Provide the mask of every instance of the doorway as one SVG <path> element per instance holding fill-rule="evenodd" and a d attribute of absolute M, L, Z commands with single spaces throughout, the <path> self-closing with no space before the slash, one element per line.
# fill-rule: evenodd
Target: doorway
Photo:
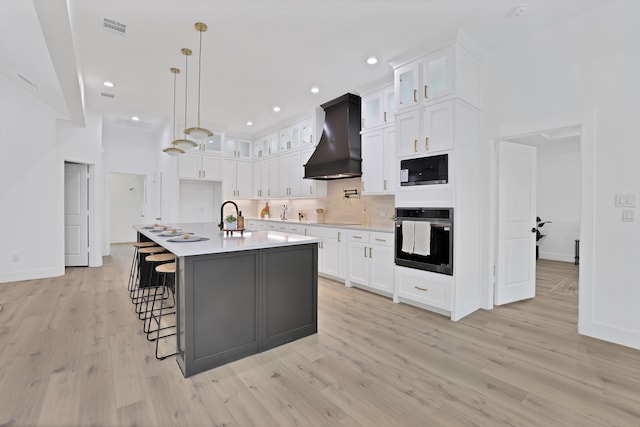
<path fill-rule="evenodd" d="M 90 246 L 89 235 L 89 165 L 69 162 L 65 162 L 64 167 L 64 229 L 65 267 L 80 266 L 89 266 L 89 250 Z"/>
<path fill-rule="evenodd" d="M 109 239 L 110 243 L 124 243 L 136 241 L 136 232 L 131 226 L 145 222 L 146 184 L 146 175 L 122 173 L 110 173 L 109 178 L 109 191 L 110 195 L 109 212 Z"/>
<path fill-rule="evenodd" d="M 549 129 L 511 137 L 502 138 L 499 140 L 522 146 L 534 147 L 536 151 L 536 170 L 534 223 L 530 227 L 540 232 L 535 242 L 540 259 L 575 264 L 579 245 L 581 209 L 581 126 L 567 126 L 561 128 Z M 496 237 L 496 273 L 494 293 L 494 303 L 499 304 L 497 296 L 503 283 L 500 276 L 501 264 L 500 252 L 505 249 L 504 244 Z M 535 273 L 535 269 L 525 272 L 523 266 L 516 266 L 517 274 Z M 502 173 L 499 166 L 498 183 Z M 498 214 L 498 230 L 501 221 Z M 500 197 L 498 193 L 498 206 Z"/>

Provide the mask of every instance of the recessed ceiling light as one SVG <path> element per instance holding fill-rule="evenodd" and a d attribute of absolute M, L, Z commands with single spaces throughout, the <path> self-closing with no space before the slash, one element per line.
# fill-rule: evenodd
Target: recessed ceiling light
<path fill-rule="evenodd" d="M 103 84 L 106 88 L 107 87 L 111 88 L 115 86 L 114 83 L 113 83 L 109 81 L 104 81 Z"/>
<path fill-rule="evenodd" d="M 141 119 L 137 116 L 133 116 L 132 115 L 131 120 L 135 121 L 139 121 Z"/>
<path fill-rule="evenodd" d="M 311 92 L 315 94 L 315 93 L 319 93 L 319 88 L 317 87 L 312 87 L 310 90 Z"/>
<path fill-rule="evenodd" d="M 366 60 L 367 64 L 372 65 L 376 64 L 378 61 L 378 59 L 374 57 L 370 57 Z"/>
<path fill-rule="evenodd" d="M 281 107 L 275 106 L 273 108 L 274 113 L 275 112 L 280 112 L 281 109 L 279 108 Z"/>
<path fill-rule="evenodd" d="M 253 124 L 253 122 L 251 121 L 247 121 L 246 124 L 248 126 L 252 126 Z"/>

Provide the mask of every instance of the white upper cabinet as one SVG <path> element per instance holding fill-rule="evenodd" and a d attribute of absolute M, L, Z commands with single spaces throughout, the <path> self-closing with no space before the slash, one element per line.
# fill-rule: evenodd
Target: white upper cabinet
<path fill-rule="evenodd" d="M 278 151 L 281 152 L 285 151 L 291 148 L 290 128 L 284 128 L 286 129 L 281 129 L 278 134 L 278 140 L 279 144 L 278 147 Z"/>
<path fill-rule="evenodd" d="M 269 142 L 267 155 L 274 155 L 278 153 L 279 143 L 279 133 L 277 132 L 269 135 Z"/>
<path fill-rule="evenodd" d="M 313 127 L 314 129 L 314 122 L 313 118 L 309 118 L 301 121 L 301 131 L 300 129 L 301 135 L 300 134 L 301 141 L 301 145 L 304 146 L 311 145 L 315 145 L 314 134 Z"/>
<path fill-rule="evenodd" d="M 252 145 L 251 141 L 246 140 L 238 139 L 234 137 L 226 137 L 223 144 L 224 150 L 224 155 L 228 157 L 240 158 L 247 159 L 251 159 L 251 153 Z"/>
<path fill-rule="evenodd" d="M 454 148 L 454 101 L 447 101 L 430 105 L 422 109 L 422 139 L 424 142 L 424 150 L 429 153 L 452 149 Z"/>
<path fill-rule="evenodd" d="M 387 127 L 362 134 L 362 190 L 363 194 L 393 194 L 395 189 L 395 165 L 396 161 L 395 154 L 395 131 L 394 127 Z"/>
<path fill-rule="evenodd" d="M 251 162 L 240 160 L 225 159 L 223 162 L 222 173 L 223 195 L 225 199 L 238 198 L 251 198 L 255 196 L 252 191 L 253 181 L 252 177 L 253 169 Z"/>
<path fill-rule="evenodd" d="M 204 155 L 196 152 L 192 154 L 190 153 L 184 154 L 178 157 L 178 174 L 179 178 L 189 179 L 210 180 L 220 180 L 222 177 L 222 159 L 218 156 L 212 156 Z"/>
<path fill-rule="evenodd" d="M 421 57 L 395 68 L 394 73 L 394 84 L 396 95 L 396 110 L 401 111 L 414 106 L 427 105 L 433 102 L 437 102 L 443 97 L 454 96 L 478 107 L 480 103 L 480 75 L 479 62 L 476 57 L 458 43 L 454 43 L 433 51 Z"/>
<path fill-rule="evenodd" d="M 420 61 L 415 61 L 400 67 L 394 70 L 394 83 L 396 98 L 396 110 L 399 111 L 411 107 L 419 105 L 421 101 L 419 98 L 420 76 Z"/>
<path fill-rule="evenodd" d="M 443 96 L 450 95 L 453 91 L 453 47 L 448 47 L 427 55 L 421 63 L 422 69 L 422 100 L 428 102 Z"/>
<path fill-rule="evenodd" d="M 364 131 L 392 123 L 394 119 L 395 111 L 395 94 L 393 85 L 385 88 L 362 97 L 362 101 L 361 114 L 362 118 L 361 125 L 362 130 Z"/>
<path fill-rule="evenodd" d="M 279 141 L 279 152 L 295 149 L 300 147 L 302 143 L 302 123 L 297 123 L 289 127 L 280 131 L 278 139 Z"/>
<path fill-rule="evenodd" d="M 205 139 L 201 142 L 201 147 L 202 151 L 209 153 L 213 153 L 218 154 L 222 153 L 223 149 L 222 143 L 223 145 L 224 134 L 222 133 L 214 132 L 213 136 L 209 137 Z M 192 137 L 188 137 L 189 139 Z"/>

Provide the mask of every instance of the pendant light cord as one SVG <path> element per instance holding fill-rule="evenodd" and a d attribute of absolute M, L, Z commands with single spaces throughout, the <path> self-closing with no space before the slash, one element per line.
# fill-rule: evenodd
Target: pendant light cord
<path fill-rule="evenodd" d="M 185 96 L 184 117 L 184 122 L 185 136 L 187 133 L 186 134 L 187 125 L 187 108 L 188 76 L 188 53 L 185 52 Z"/>
<path fill-rule="evenodd" d="M 199 66 L 198 75 L 198 107 L 197 118 L 198 120 L 197 127 L 200 128 L 200 103 L 201 81 L 201 65 L 202 39 L 202 35 L 203 31 L 199 31 L 200 35 L 199 57 L 199 61 L 198 66 Z"/>
<path fill-rule="evenodd" d="M 173 134 L 174 142 L 176 138 L 177 140 L 176 129 L 176 76 L 177 72 L 173 72 L 174 77 L 173 78 Z M 175 142 L 173 144 L 175 147 Z"/>

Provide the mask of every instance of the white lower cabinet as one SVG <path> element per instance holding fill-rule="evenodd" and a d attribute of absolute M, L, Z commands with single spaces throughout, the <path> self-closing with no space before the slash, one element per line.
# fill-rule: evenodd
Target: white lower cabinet
<path fill-rule="evenodd" d="M 306 231 L 308 236 L 318 237 L 323 239 L 318 246 L 318 272 L 323 275 L 343 281 L 345 278 L 345 267 L 344 263 L 345 245 L 345 241 L 344 237 L 345 233 L 343 229 L 328 227 L 308 226 Z"/>
<path fill-rule="evenodd" d="M 452 309 L 452 298 L 453 278 L 452 276 L 399 266 L 395 266 L 395 279 L 394 302 L 404 302 L 431 310 L 449 316 Z"/>
<path fill-rule="evenodd" d="M 389 296 L 393 295 L 394 285 L 394 262 L 393 233 L 359 231 L 350 229 L 347 233 L 347 271 L 345 285 L 350 286 L 356 286 Z"/>

